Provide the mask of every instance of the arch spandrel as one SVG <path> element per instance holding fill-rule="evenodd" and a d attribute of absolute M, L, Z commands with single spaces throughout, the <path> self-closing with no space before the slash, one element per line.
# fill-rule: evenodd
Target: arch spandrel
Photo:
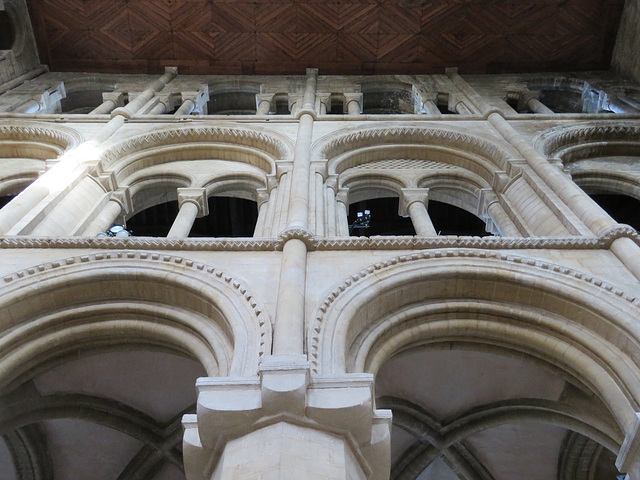
<path fill-rule="evenodd" d="M 435 250 L 406 255 L 377 263 L 354 274 L 331 291 L 314 315 L 308 330 L 308 350 L 316 373 L 326 375 L 364 371 L 375 373 L 382 363 L 396 352 L 422 344 L 455 341 L 473 342 L 523 352 L 566 371 L 591 389 L 618 415 L 617 421 L 626 430 L 631 426 L 640 395 L 640 329 L 632 322 L 640 302 L 612 285 L 585 273 L 531 258 L 478 250 Z"/>
<path fill-rule="evenodd" d="M 141 343 L 186 353 L 197 358 L 212 375 L 256 375 L 260 358 L 271 350 L 271 322 L 268 312 L 243 283 L 215 267 L 173 255 L 147 252 L 115 251 L 67 258 L 32 267 L 4 277 L 0 290 L 2 301 L 0 307 L 3 353 L 0 363 L 0 384 L 11 385 L 21 374 L 37 371 L 38 365 L 75 349 L 90 349 L 93 341 L 101 346 L 117 343 Z"/>

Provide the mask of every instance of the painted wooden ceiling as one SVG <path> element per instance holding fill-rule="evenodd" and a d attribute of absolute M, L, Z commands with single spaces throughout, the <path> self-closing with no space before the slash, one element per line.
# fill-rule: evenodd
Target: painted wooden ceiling
<path fill-rule="evenodd" d="M 461 73 L 490 73 L 592 70 L 608 68 L 624 0 L 314 0 L 27 0 L 42 61 L 54 71 L 74 71 L 128 73 L 157 73 L 166 65 L 177 65 L 182 74 L 302 74 L 306 67 L 317 66 L 322 74 L 418 74 L 441 73 L 445 67 L 458 66 Z"/>

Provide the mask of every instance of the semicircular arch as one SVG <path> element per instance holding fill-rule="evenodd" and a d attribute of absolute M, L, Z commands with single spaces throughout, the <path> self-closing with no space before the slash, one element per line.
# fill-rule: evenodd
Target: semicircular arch
<path fill-rule="evenodd" d="M 450 161 L 454 156 L 480 165 L 470 170 L 483 170 L 492 171 L 496 169 L 505 170 L 508 159 L 518 157 L 517 151 L 509 151 L 509 147 L 499 144 L 497 139 L 486 139 L 455 128 L 435 126 L 428 128 L 421 128 L 417 126 L 397 127 L 386 126 L 375 128 L 358 128 L 346 133 L 333 133 L 319 139 L 313 147 L 312 154 L 313 158 L 329 160 L 329 169 L 333 172 L 339 172 L 355 164 L 379 157 L 378 152 L 369 152 L 358 159 L 354 158 L 360 151 L 374 147 L 379 150 L 394 146 L 401 146 L 404 151 L 408 148 L 421 151 L 423 155 L 434 156 Z M 395 158 L 407 158 L 405 155 Z"/>
<path fill-rule="evenodd" d="M 250 291 L 246 284 L 215 267 L 173 255 L 131 251 L 116 251 L 67 258 L 32 267 L 4 277 L 0 307 L 3 333 L 0 384 L 8 385 L 30 370 L 35 371 L 49 358 L 55 360 L 66 352 L 91 348 L 93 342 L 102 348 L 120 344 L 142 343 L 186 353 L 198 359 L 208 371 L 220 375 L 255 375 L 261 356 L 270 351 L 271 323 L 268 313 Z"/>
<path fill-rule="evenodd" d="M 365 371 L 375 373 L 385 361 L 398 352 L 424 344 L 455 341 L 482 343 L 523 352 L 558 367 L 588 386 L 617 416 L 618 423 L 627 431 L 633 424 L 640 384 L 640 355 L 639 330 L 629 320 L 629 309 L 636 309 L 640 302 L 608 283 L 589 274 L 539 260 L 496 252 L 468 250 L 451 251 L 433 250 L 398 257 L 377 263 L 351 276 L 333 289 L 319 307 L 309 329 L 308 348 L 315 371 L 323 375 Z"/>
<path fill-rule="evenodd" d="M 142 162 L 142 167 L 147 166 L 149 162 L 158 163 L 176 160 L 176 155 L 183 160 L 212 158 L 212 155 L 221 156 L 223 160 L 232 160 L 257 166 L 267 174 L 275 172 L 275 161 L 291 159 L 293 150 L 291 141 L 282 135 L 264 128 L 260 129 L 232 126 L 218 126 L 216 127 L 188 127 L 159 129 L 153 132 L 136 136 L 110 145 L 101 156 L 102 166 L 105 170 L 132 169 L 131 165 Z"/>

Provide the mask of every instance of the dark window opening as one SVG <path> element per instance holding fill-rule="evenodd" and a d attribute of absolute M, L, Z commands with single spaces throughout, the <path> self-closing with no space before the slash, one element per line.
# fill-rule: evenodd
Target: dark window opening
<path fill-rule="evenodd" d="M 640 201 L 630 196 L 618 194 L 594 194 L 590 197 L 599 204 L 613 219 L 620 223 L 627 224 L 640 231 Z"/>
<path fill-rule="evenodd" d="M 165 237 L 168 233 L 178 213 L 178 201 L 171 201 L 153 206 L 141 211 L 126 221 L 127 228 L 132 232 L 133 236 Z"/>
<path fill-rule="evenodd" d="M 8 13 L 5 11 L 0 11 L 0 50 L 12 50 L 15 39 L 15 35 L 12 23 Z"/>
<path fill-rule="evenodd" d="M 89 91 L 80 91 L 68 93 L 66 98 L 62 99 L 60 103 L 61 109 L 61 113 L 81 114 L 85 114 L 90 112 L 99 106 L 103 103 L 102 90 L 93 90 Z"/>
<path fill-rule="evenodd" d="M 441 114 L 457 114 L 457 112 L 449 110 L 449 95 L 447 94 L 438 94 L 436 100 L 436 105 Z"/>
<path fill-rule="evenodd" d="M 412 114 L 415 112 L 413 95 L 410 91 L 400 90 L 394 90 L 390 91 L 371 91 L 363 94 L 363 114 Z"/>
<path fill-rule="evenodd" d="M 0 199 L 0 208 L 1 208 L 8 204 L 16 196 L 10 195 L 6 196 L 1 196 Z"/>
<path fill-rule="evenodd" d="M 407 235 L 412 236 L 416 234 L 412 223 L 409 217 L 402 217 L 398 215 L 399 199 L 397 198 L 381 198 L 362 201 L 351 204 L 349 208 L 348 222 L 350 227 L 350 236 L 363 236 L 368 237 L 378 235 Z M 368 223 L 368 227 L 361 226 L 357 216 L 358 212 L 364 213 L 367 209 L 369 211 L 370 219 Z"/>
<path fill-rule="evenodd" d="M 277 96 L 274 100 L 275 105 L 273 110 L 276 115 L 287 115 L 290 113 L 289 109 L 288 98 L 277 98 Z"/>
<path fill-rule="evenodd" d="M 489 236 L 493 234 L 485 231 L 486 226 L 484 222 L 474 215 L 456 206 L 436 201 L 429 200 L 428 205 L 428 212 L 435 229 L 439 235 L 481 236 Z"/>
<path fill-rule="evenodd" d="M 550 89 L 540 91 L 539 99 L 543 104 L 556 113 L 583 113 L 583 103 L 582 94 L 576 91 L 565 89 Z"/>
<path fill-rule="evenodd" d="M 344 102 L 343 98 L 334 96 L 332 96 L 330 100 L 330 107 L 328 112 L 326 113 L 331 114 L 335 114 L 340 115 L 344 114 Z"/>
<path fill-rule="evenodd" d="M 253 236 L 258 214 L 257 205 L 254 201 L 231 197 L 210 197 L 208 200 L 209 216 L 197 218 L 190 232 L 189 237 L 249 237 Z M 150 207 L 138 213 L 126 221 L 126 226 L 134 236 L 166 237 L 179 211 L 178 201 L 171 201 Z"/>
<path fill-rule="evenodd" d="M 256 115 L 256 95 L 252 92 L 227 92 L 221 93 L 211 94 L 207 106 L 207 113 L 211 115 Z"/>
<path fill-rule="evenodd" d="M 209 197 L 208 201 L 209 215 L 201 218 L 197 218 L 188 237 L 253 237 L 258 214 L 257 204 L 253 201 L 234 197 Z"/>

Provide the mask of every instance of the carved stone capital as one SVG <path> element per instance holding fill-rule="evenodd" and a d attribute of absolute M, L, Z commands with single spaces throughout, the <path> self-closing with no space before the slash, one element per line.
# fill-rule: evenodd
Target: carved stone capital
<path fill-rule="evenodd" d="M 133 212 L 133 204 L 130 192 L 128 188 L 122 188 L 113 192 L 110 199 L 119 203 L 122 209 L 123 214 L 127 215 Z"/>
<path fill-rule="evenodd" d="M 399 204 L 399 216 L 405 217 L 409 215 L 408 211 L 409 205 L 415 202 L 419 202 L 423 204 L 426 208 L 428 205 L 428 196 L 429 188 L 401 188 L 401 194 Z"/>
<path fill-rule="evenodd" d="M 334 191 L 334 193 L 337 192 L 338 188 L 337 189 L 338 181 L 338 175 L 332 174 L 334 175 L 328 175 L 325 182 L 326 186 Z"/>
<path fill-rule="evenodd" d="M 336 193 L 336 201 L 343 203 L 347 208 L 349 204 L 348 197 L 349 187 L 341 187 Z"/>
<path fill-rule="evenodd" d="M 258 377 L 202 378 L 197 381 L 198 396 L 197 415 L 183 416 L 185 471 L 189 480 L 210 479 L 228 442 L 279 422 L 284 422 L 317 431 L 326 432 L 343 438 L 353 449 L 360 467 L 368 479 L 379 480 L 386 479 L 389 473 L 391 412 L 386 410 L 375 410 L 373 392 L 374 379 L 372 374 L 347 374 L 337 378 L 311 377 L 307 358 L 303 355 L 278 355 L 265 357 L 261 365 Z"/>
<path fill-rule="evenodd" d="M 257 196 L 257 200 L 258 208 L 260 208 L 264 203 L 268 202 L 269 198 L 269 193 L 267 189 L 268 188 L 258 188 L 257 190 L 256 188 Z"/>
<path fill-rule="evenodd" d="M 112 101 L 115 105 L 115 107 L 123 107 L 124 105 L 124 93 L 122 92 L 105 92 L 102 94 L 103 102 L 110 101 Z"/>
<path fill-rule="evenodd" d="M 361 93 L 344 93 L 344 99 L 345 97 L 344 106 L 344 112 L 347 113 L 348 111 L 348 107 L 349 103 L 356 102 L 358 105 L 361 114 L 362 112 L 362 106 L 363 94 Z"/>
<path fill-rule="evenodd" d="M 178 196 L 178 200 L 180 208 L 186 202 L 193 203 L 198 206 L 198 217 L 202 217 L 209 214 L 206 192 L 205 188 L 177 188 Z"/>

